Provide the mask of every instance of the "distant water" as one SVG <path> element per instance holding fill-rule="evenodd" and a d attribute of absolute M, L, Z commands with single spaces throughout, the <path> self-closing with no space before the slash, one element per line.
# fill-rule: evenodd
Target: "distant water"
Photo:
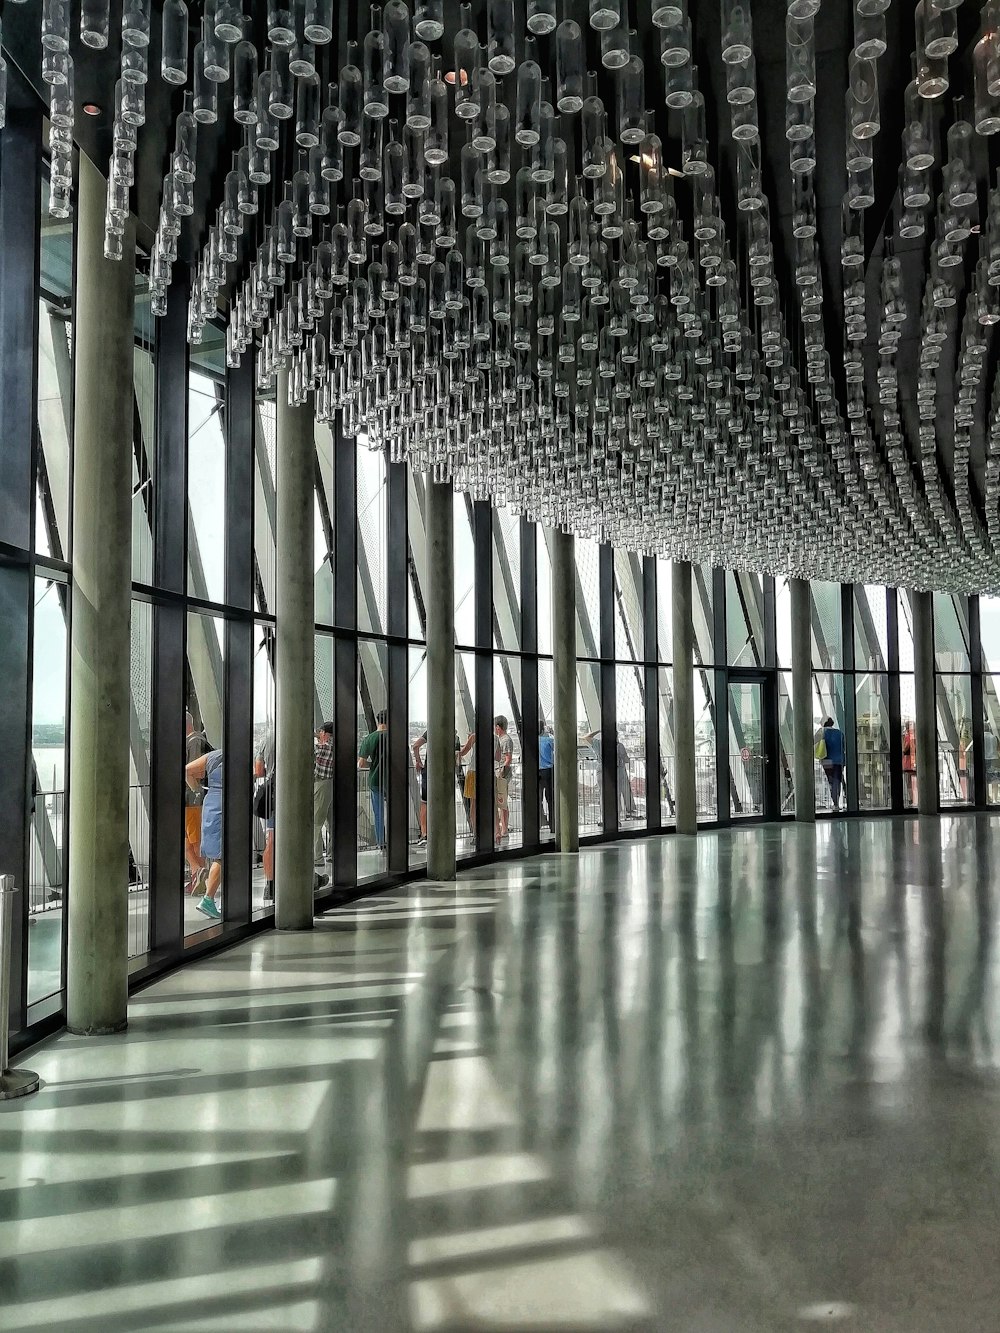
<path fill-rule="evenodd" d="M 37 772 L 39 789 L 44 792 L 61 792 L 65 790 L 65 775 L 66 751 L 64 746 L 37 746 L 32 749 Z"/>

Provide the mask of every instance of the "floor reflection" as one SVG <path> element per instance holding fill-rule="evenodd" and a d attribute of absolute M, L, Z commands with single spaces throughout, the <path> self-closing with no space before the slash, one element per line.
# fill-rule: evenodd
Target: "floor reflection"
<path fill-rule="evenodd" d="M 0 1107 L 0 1328 L 67 1330 L 206 1329 L 499 1330 L 795 1330 L 815 1324 L 904 1332 L 995 1328 L 997 1145 L 996 820 L 967 816 L 932 821 L 859 820 L 669 837 L 481 868 L 452 885 L 416 883 L 327 914 L 312 935 L 268 935 L 177 973 L 135 998 L 128 1035 L 89 1043 L 63 1036 L 32 1053 L 46 1086 L 29 1104 Z"/>

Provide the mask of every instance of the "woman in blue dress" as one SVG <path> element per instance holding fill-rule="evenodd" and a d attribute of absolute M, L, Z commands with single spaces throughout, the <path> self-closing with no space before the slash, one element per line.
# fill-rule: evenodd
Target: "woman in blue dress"
<path fill-rule="evenodd" d="M 221 912 L 216 900 L 221 883 L 223 848 L 223 781 L 224 773 L 223 754 L 221 750 L 213 750 L 186 765 L 186 781 L 195 791 L 205 786 L 202 814 L 201 854 L 209 866 L 205 895 L 197 905 L 197 910 L 213 920 L 221 920 Z"/>

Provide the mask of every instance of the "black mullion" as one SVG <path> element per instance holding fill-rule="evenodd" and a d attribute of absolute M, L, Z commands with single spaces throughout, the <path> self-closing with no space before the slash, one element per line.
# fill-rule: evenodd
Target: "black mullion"
<path fill-rule="evenodd" d="M 0 454 L 0 535 L 19 550 L 15 558 L 0 567 L 0 678 L 4 683 L 4 706 L 0 711 L 0 750 L 5 758 L 0 770 L 0 798 L 6 816 L 0 825 L 0 869 L 13 875 L 21 896 L 15 901 L 11 947 L 10 1026 L 15 1033 L 25 1025 L 27 1014 L 27 985 L 31 796 L 34 767 L 31 747 L 34 596 L 30 552 L 34 542 L 34 482 L 37 458 L 38 293 L 42 148 L 40 110 L 15 111 L 12 94 L 6 128 L 0 135 L 0 417 L 4 431 Z M 11 71 L 11 95 L 18 76 Z"/>
<path fill-rule="evenodd" d="M 189 298 L 189 277 L 187 267 L 179 264 L 168 292 L 166 313 L 158 322 L 156 350 L 155 399 L 155 440 L 156 462 L 154 471 L 153 582 L 156 587 L 184 594 L 187 588 L 187 445 L 188 423 L 187 366 L 187 317 Z"/>
<path fill-rule="evenodd" d="M 224 425 L 226 455 L 225 594 L 227 607 L 253 611 L 254 465 L 254 364 L 252 356 L 246 354 L 239 368 L 230 368 L 227 373 Z"/>
<path fill-rule="evenodd" d="M 166 313 L 159 321 L 157 332 L 155 390 L 155 443 L 153 545 L 153 583 L 172 594 L 170 601 L 154 602 L 151 677 L 152 690 L 150 764 L 151 848 L 149 952 L 153 955 L 178 951 L 183 947 L 184 921 L 181 888 L 184 871 L 184 768 L 186 757 L 184 726 L 186 699 L 188 479 L 188 373 L 187 314 L 190 287 L 186 266 L 179 265 L 168 292 Z"/>
<path fill-rule="evenodd" d="M 844 674 L 844 709 L 843 732 L 847 740 L 845 760 L 846 809 L 851 812 L 857 812 L 860 807 L 858 748 L 857 741 L 857 682 L 855 652 L 854 613 L 854 584 L 841 584 L 842 655 Z"/>
<path fill-rule="evenodd" d="M 644 686 L 644 736 L 646 827 L 657 832 L 662 826 L 660 795 L 661 769 L 659 735 L 658 621 L 657 564 L 655 557 L 645 556 L 642 563 Z"/>
<path fill-rule="evenodd" d="M 776 600 L 775 581 L 773 575 L 763 575 L 762 579 L 763 585 L 763 627 L 764 649 L 764 667 L 773 669 L 777 668 L 776 629 Z"/>
<path fill-rule="evenodd" d="M 333 529 L 334 623 L 355 632 L 350 635 L 338 634 L 335 639 L 334 740 L 338 772 L 344 779 L 334 783 L 332 818 L 333 838 L 333 883 L 339 887 L 349 887 L 357 883 L 357 794 L 358 646 L 356 636 L 357 614 L 357 570 L 356 442 L 341 436 L 339 422 L 334 427 L 334 521 Z"/>
<path fill-rule="evenodd" d="M 253 628 L 251 623 L 226 619 L 224 633 L 225 649 L 224 672 L 225 687 L 224 718 L 225 785 L 224 790 L 224 863 L 225 886 L 224 909 L 227 922 L 244 923 L 250 920 L 252 913 L 251 875 L 253 764 Z"/>
<path fill-rule="evenodd" d="M 726 611 L 726 579 L 724 569 L 712 569 L 713 653 L 716 664 L 715 689 L 717 813 L 719 824 L 726 826 L 731 823 L 731 790 L 732 782 L 729 753 L 729 699 L 727 662 L 728 655 Z"/>
<path fill-rule="evenodd" d="M 896 589 L 886 588 L 887 608 L 888 667 L 889 763 L 891 806 L 892 812 L 899 813 L 904 809 L 904 794 L 902 764 L 902 735 L 898 630 L 899 623 L 898 608 L 898 593 Z"/>
<path fill-rule="evenodd" d="M 615 656 L 615 587 L 614 550 L 608 543 L 602 543 L 599 548 L 599 636 L 601 697 L 600 708 L 602 819 L 602 825 L 605 836 L 618 833 L 617 754 L 617 698 Z"/>
<path fill-rule="evenodd" d="M 389 783 L 387 803 L 388 872 L 392 874 L 405 872 L 408 865 L 409 817 L 411 803 L 408 704 L 409 648 L 406 642 L 408 602 L 405 593 L 408 576 L 407 468 L 405 464 L 389 462 L 386 456 L 387 530 L 391 535 L 387 551 L 387 584 L 388 588 L 386 630 L 401 641 L 388 644 L 387 692 L 390 721 L 388 739 Z"/>
<path fill-rule="evenodd" d="M 521 727 L 522 841 L 525 848 L 538 846 L 540 839 L 540 815 L 538 791 L 538 748 L 540 711 L 538 681 L 537 632 L 537 539 L 535 525 L 526 518 L 521 518 L 519 531 L 520 549 L 520 603 L 521 613 L 520 640 L 522 653 L 520 664 L 522 729 Z"/>
<path fill-rule="evenodd" d="M 476 852 L 489 852 L 495 849 L 494 717 L 493 660 L 492 524 L 493 520 L 492 509 L 488 503 L 468 501 L 474 541 L 474 597 L 476 728 Z"/>
<path fill-rule="evenodd" d="M 987 802 L 987 776 L 985 770 L 984 756 L 985 752 L 984 695 L 982 669 L 980 599 L 976 595 L 968 597 L 968 613 L 970 664 L 972 669 L 970 682 L 971 692 L 973 757 L 973 780 L 972 784 L 973 802 L 977 808 L 984 808 Z"/>

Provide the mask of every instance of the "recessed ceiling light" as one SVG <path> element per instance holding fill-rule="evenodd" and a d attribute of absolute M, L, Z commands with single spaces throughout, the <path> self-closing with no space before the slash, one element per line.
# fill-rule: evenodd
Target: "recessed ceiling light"
<path fill-rule="evenodd" d="M 103 108 L 98 104 L 91 102 L 87 102 L 82 105 L 83 114 L 96 118 L 103 114 Z"/>

